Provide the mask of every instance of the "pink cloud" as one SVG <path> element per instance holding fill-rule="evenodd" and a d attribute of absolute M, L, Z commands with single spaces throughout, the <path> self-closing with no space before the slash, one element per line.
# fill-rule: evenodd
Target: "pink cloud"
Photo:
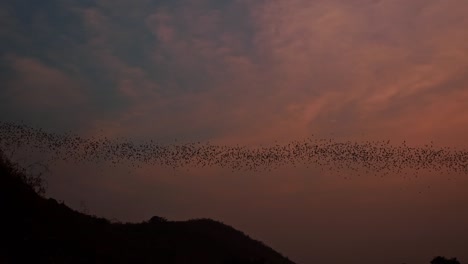
<path fill-rule="evenodd" d="M 320 124 L 319 120 L 326 114 L 333 114 L 339 117 L 347 114 L 344 108 L 352 102 L 359 116 L 354 116 L 356 123 L 364 132 L 371 126 L 378 126 L 395 119 L 404 119 L 408 116 L 413 116 L 415 125 L 418 121 L 415 116 L 420 112 L 418 105 L 428 111 L 425 106 L 426 102 L 419 99 L 434 93 L 438 93 L 452 81 L 463 75 L 468 64 L 464 44 L 468 36 L 462 29 L 468 25 L 460 12 L 460 6 L 448 4 L 440 4 L 435 1 L 415 1 L 410 4 L 394 3 L 390 1 L 382 1 L 378 4 L 359 5 L 342 1 L 270 1 L 255 5 L 252 15 L 257 26 L 256 45 L 265 62 L 271 63 L 266 72 L 269 76 L 271 93 L 284 95 L 274 106 L 293 104 L 296 111 L 291 113 L 298 115 L 298 109 L 302 109 L 302 117 L 288 127 L 293 131 L 302 131 L 304 135 L 311 127 L 304 124 Z M 402 101 L 407 101 L 417 105 L 411 109 L 414 113 L 395 113 L 389 117 L 388 109 Z M 445 97 L 440 106 L 454 101 L 455 97 Z M 425 130 L 429 134 L 444 128 L 435 126 Z M 392 127 L 404 135 L 409 127 Z M 441 23 L 433 21 L 444 21 L 454 15 L 453 23 Z M 448 115 L 444 118 L 451 119 L 461 115 L 460 111 L 452 116 Z M 364 124 L 358 119 L 369 120 L 372 115 L 372 123 Z M 338 125 L 333 129 L 348 129 Z M 466 109 L 466 105 L 459 105 L 459 109 Z M 384 131 L 380 131 L 381 135 L 389 135 Z M 286 119 L 293 117 L 286 113 Z M 437 30 L 433 30 L 436 23 Z"/>
<path fill-rule="evenodd" d="M 242 5 L 250 11 L 244 19 L 249 19 L 254 32 L 251 38 L 241 31 L 226 26 L 222 19 L 225 14 L 202 3 L 190 2 L 176 10 L 158 9 L 146 19 L 146 25 L 159 41 L 153 48 L 154 63 L 174 68 L 174 77 L 206 75 L 202 90 L 179 93 L 177 97 L 163 97 L 155 90 L 184 89 L 168 82 L 164 87 L 151 81 L 144 69 L 128 65 L 105 49 L 98 50 L 98 56 L 112 76 L 117 76 L 117 89 L 125 96 L 134 100 L 134 106 L 116 120 L 129 122 L 138 127 L 134 120 L 137 115 L 139 120 L 150 119 L 153 112 L 162 113 L 174 107 L 183 105 L 183 111 L 157 119 L 170 127 L 170 131 L 179 134 L 188 128 L 196 130 L 218 131 L 212 139 L 219 142 L 241 143 L 270 142 L 275 140 L 302 138 L 318 131 L 325 133 L 338 131 L 351 137 L 370 131 L 383 137 L 398 137 L 390 130 L 397 130 L 399 139 L 408 136 L 415 137 L 416 125 L 429 135 L 459 133 L 463 121 L 462 112 L 466 110 L 466 104 L 458 102 L 457 111 L 433 113 L 431 106 L 445 107 L 459 96 L 457 92 L 450 93 L 440 101 L 434 96 L 443 93 L 443 89 L 460 90 L 463 84 L 450 88 L 452 80 L 459 80 L 468 66 L 468 58 L 465 46 L 468 36 L 464 29 L 468 24 L 459 4 L 417 0 L 410 3 L 401 1 L 384 1 L 365 3 L 338 1 L 275 0 L 255 3 L 240 1 L 232 5 Z M 425 115 L 427 122 L 444 119 L 452 129 L 424 126 L 419 115 Z"/>
<path fill-rule="evenodd" d="M 14 100 L 28 107 L 36 108 L 63 107 L 68 107 L 80 104 L 86 100 L 82 89 L 80 81 L 75 79 L 59 69 L 46 65 L 38 59 L 25 57 L 21 57 L 9 54 L 6 58 L 16 75 L 7 86 L 10 94 Z"/>
<path fill-rule="evenodd" d="M 172 24 L 171 26 L 172 18 L 168 13 L 161 11 L 159 11 L 149 16 L 146 20 L 146 24 L 149 28 L 158 38 L 160 40 L 164 43 L 171 43 L 174 39 L 174 34 L 175 34 Z"/>

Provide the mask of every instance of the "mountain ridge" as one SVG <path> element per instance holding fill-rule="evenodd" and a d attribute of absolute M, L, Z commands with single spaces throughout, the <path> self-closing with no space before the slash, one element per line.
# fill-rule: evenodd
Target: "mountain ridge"
<path fill-rule="evenodd" d="M 28 184 L 28 177 L 17 165 L 12 163 L 0 152 L 0 205 L 2 233 L 0 255 L 0 263 L 156 263 L 179 264 L 184 263 L 225 264 L 292 264 L 293 262 L 259 241 L 254 240 L 242 232 L 220 222 L 210 219 L 195 219 L 184 221 L 168 221 L 162 217 L 156 216 L 147 221 L 139 223 L 112 223 L 107 219 L 84 214 L 74 210 L 52 198 L 40 196 L 36 188 L 39 181 L 32 181 L 35 185 Z"/>

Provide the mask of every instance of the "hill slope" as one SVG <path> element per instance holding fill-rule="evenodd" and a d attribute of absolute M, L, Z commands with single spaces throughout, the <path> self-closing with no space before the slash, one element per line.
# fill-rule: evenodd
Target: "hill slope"
<path fill-rule="evenodd" d="M 79 213 L 52 199 L 46 199 L 38 195 L 32 187 L 25 183 L 25 176 L 1 155 L 0 160 L 0 263 L 162 263 L 166 264 L 193 263 L 213 264 L 218 263 L 234 264 L 245 263 L 254 263 L 291 264 L 289 260 L 260 242 L 253 240 L 241 232 L 219 222 L 207 219 L 193 220 L 182 222 L 166 221 L 159 217 L 154 217 L 147 222 L 136 224 L 114 224 L 105 219 Z"/>

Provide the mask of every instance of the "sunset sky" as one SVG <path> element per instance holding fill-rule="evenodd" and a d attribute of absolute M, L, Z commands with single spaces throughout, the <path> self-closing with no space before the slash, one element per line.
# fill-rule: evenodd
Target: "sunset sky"
<path fill-rule="evenodd" d="M 217 144 L 255 146 L 303 139 L 312 136 L 360 142 L 371 140 L 389 140 L 398 144 L 405 140 L 416 147 L 433 141 L 435 145 L 468 149 L 468 0 L 198 0 L 7 0 L 0 3 L 0 120 L 26 123 L 56 133 L 68 131 L 88 137 L 103 136 L 141 141 L 150 139 L 167 144 L 178 142 L 209 142 Z M 207 217 L 222 221 L 269 245 L 297 263 L 382 263 L 428 263 L 436 254 L 468 261 L 468 175 L 426 173 L 409 179 L 396 174 L 383 177 L 372 174 L 343 178 L 347 172 L 335 173 L 319 167 L 285 166 L 271 172 L 232 172 L 218 167 L 174 169 L 143 164 L 138 170 L 122 164 L 118 169 L 106 165 L 57 163 L 48 177 L 48 195 L 63 200 L 75 208 L 85 207 L 93 214 L 123 221 L 142 221 L 158 215 L 174 220 Z"/>

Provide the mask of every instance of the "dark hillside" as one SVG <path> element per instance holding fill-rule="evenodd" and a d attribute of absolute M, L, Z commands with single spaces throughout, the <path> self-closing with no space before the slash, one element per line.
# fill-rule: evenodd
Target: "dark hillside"
<path fill-rule="evenodd" d="M 28 178 L 1 154 L 0 161 L 0 234 L 0 263 L 168 263 L 201 263 L 205 264 L 216 263 L 282 263 L 286 264 L 293 263 L 262 243 L 252 239 L 241 232 L 219 222 L 207 219 L 192 220 L 181 222 L 167 221 L 163 218 L 155 217 L 146 222 L 135 224 L 116 224 L 102 218 L 86 215 L 71 209 L 53 199 L 46 199 L 36 193 L 34 186 L 26 184 Z"/>

